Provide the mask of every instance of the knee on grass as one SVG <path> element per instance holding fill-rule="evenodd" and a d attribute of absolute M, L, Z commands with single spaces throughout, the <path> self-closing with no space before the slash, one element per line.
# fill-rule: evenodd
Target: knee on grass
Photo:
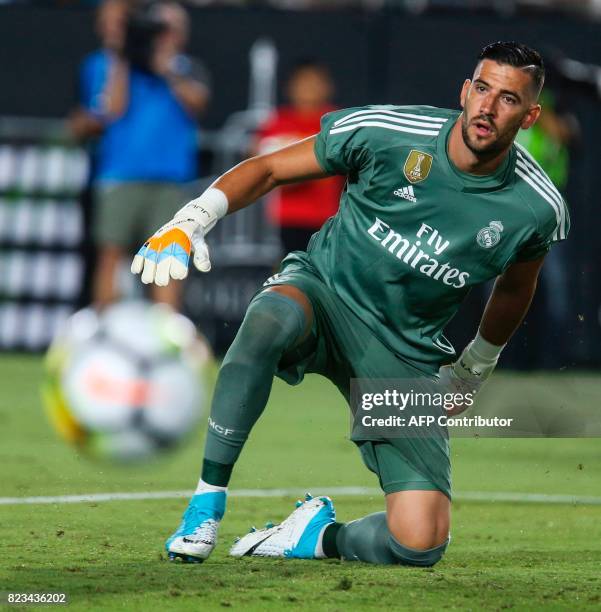
<path fill-rule="evenodd" d="M 397 541 L 394 536 L 390 535 L 389 542 L 390 549 L 398 564 L 422 567 L 431 567 L 441 560 L 447 548 L 450 541 L 450 535 L 443 543 L 433 547 L 427 548 L 417 548 L 409 547 Z"/>
<path fill-rule="evenodd" d="M 345 524 L 336 523 L 331 532 L 326 531 L 324 538 L 324 552 L 331 557 L 336 556 L 349 560 L 358 560 L 370 563 L 390 565 L 410 565 L 422 567 L 428 567 L 437 563 L 442 557 L 449 543 L 449 537 L 441 544 L 441 540 L 434 542 L 435 546 L 426 546 L 422 548 L 415 548 L 399 540 L 390 530 L 387 524 L 386 513 L 378 512 Z M 335 550 L 330 546 L 332 533 L 335 537 Z"/>
<path fill-rule="evenodd" d="M 420 566 L 432 566 L 442 558 L 450 540 L 449 534 L 450 522 L 450 504 L 448 498 L 440 491 L 420 490 L 393 493 L 387 497 L 387 508 L 386 519 L 389 536 L 388 544 L 392 553 L 399 563 Z"/>
<path fill-rule="evenodd" d="M 388 543 L 391 551 L 399 564 L 426 567 L 434 566 L 442 557 L 450 541 L 450 535 L 448 535 L 449 525 L 445 514 L 432 517 L 426 521 L 413 521 L 411 525 L 395 516 L 387 516 L 388 527 L 390 535 Z"/>

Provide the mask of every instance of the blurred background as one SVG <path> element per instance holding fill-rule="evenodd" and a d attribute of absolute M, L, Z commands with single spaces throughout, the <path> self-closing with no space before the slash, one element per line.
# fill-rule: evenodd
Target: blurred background
<path fill-rule="evenodd" d="M 516 369 L 592 368 L 601 365 L 601 285 L 598 281 L 601 247 L 597 227 L 601 185 L 598 159 L 601 148 L 601 2 L 597 0 L 356 0 L 197 0 L 180 6 L 168 2 L 148 7 L 124 1 L 2 1 L 0 8 L 0 84 L 0 351 L 44 351 L 62 320 L 90 303 L 100 307 L 124 296 L 139 296 L 142 289 L 128 272 L 130 257 L 149 232 L 142 220 L 158 226 L 220 173 L 252 154 L 272 149 L 316 132 L 320 115 L 334 108 L 368 104 L 423 104 L 457 108 L 461 82 L 471 76 L 477 54 L 485 44 L 499 39 L 523 41 L 543 52 L 549 73 L 544 95 L 545 111 L 536 130 L 519 136 L 566 196 L 572 215 L 571 238 L 551 251 L 531 313 L 502 358 L 502 365 Z M 341 184 L 335 180 L 283 191 L 224 221 L 209 235 L 213 265 L 210 275 L 195 274 L 171 293 L 148 297 L 174 305 L 196 322 L 218 356 L 229 346 L 251 296 L 274 268 L 286 249 L 303 248 L 308 238 L 335 209 Z M 446 332 L 459 349 L 475 333 L 487 289 L 473 293 Z"/>
<path fill-rule="evenodd" d="M 247 609 L 281 609 L 293 602 L 340 603 L 340 608 L 398 605 L 398 573 L 379 573 L 373 579 L 360 568 L 307 569 L 249 575 L 248 564 L 228 566 L 222 544 L 216 562 L 203 565 L 203 581 L 181 581 L 180 571 L 160 563 L 162 543 L 178 521 L 198 472 L 202 437 L 217 369 L 207 344 L 219 358 L 233 339 L 249 300 L 288 249 L 303 248 L 310 234 L 335 212 L 341 183 L 337 179 L 288 188 L 223 221 L 209 234 L 213 270 L 144 297 L 162 304 L 120 303 L 121 298 L 142 298 L 143 285 L 129 273 L 130 258 L 152 231 L 226 169 L 253 154 L 268 151 L 318 131 L 319 116 L 333 108 L 372 104 L 421 104 L 458 108 L 461 83 L 471 76 L 480 49 L 491 41 L 517 39 L 542 51 L 549 70 L 542 117 L 535 128 L 519 136 L 566 197 L 573 217 L 570 237 L 549 254 L 531 312 L 500 359 L 503 368 L 483 390 L 477 411 L 484 416 L 526 415 L 531 430 L 496 439 L 474 432 L 452 441 L 454 499 L 453 550 L 438 573 L 403 577 L 404 595 L 422 608 L 465 607 L 471 596 L 483 608 L 598 607 L 599 525 L 601 457 L 598 444 L 601 352 L 599 207 L 601 202 L 601 0 L 197 0 L 180 5 L 167 1 L 147 7 L 120 0 L 0 0 L 0 407 L 2 495 L 0 505 L 5 583 L 15 592 L 60 590 L 93 609 L 199 606 L 209 610 L 239 604 Z M 279 498 L 232 497 L 221 537 L 226 544 L 260 517 L 279 520 L 302 491 L 334 494 L 342 521 L 382 508 L 376 480 L 349 441 L 348 410 L 340 393 L 323 378 L 310 375 L 298 390 L 276 379 L 265 416 L 257 424 L 233 475 L 232 489 L 242 497 L 262 488 Z M 446 331 L 459 351 L 475 332 L 489 287 L 473 292 Z M 62 443 L 41 416 L 40 386 L 49 420 L 69 445 Z M 190 317 L 209 343 L 196 336 L 195 327 L 163 303 Z M 365 596 L 367 583 L 388 588 Z M 175 453 L 158 452 L 187 440 Z M 340 569 L 353 575 L 341 581 Z"/>

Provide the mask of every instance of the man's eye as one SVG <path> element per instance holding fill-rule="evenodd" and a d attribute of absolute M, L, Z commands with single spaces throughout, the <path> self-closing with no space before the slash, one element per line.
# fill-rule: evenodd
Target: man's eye
<path fill-rule="evenodd" d="M 512 105 L 516 103 L 516 100 L 513 98 L 509 96 L 505 96 L 505 102 Z"/>

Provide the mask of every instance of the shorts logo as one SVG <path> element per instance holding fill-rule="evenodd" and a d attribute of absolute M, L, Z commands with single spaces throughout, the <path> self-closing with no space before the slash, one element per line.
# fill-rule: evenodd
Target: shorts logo
<path fill-rule="evenodd" d="M 425 180 L 428 176 L 432 167 L 433 159 L 432 155 L 416 150 L 411 150 L 405 162 L 403 170 L 405 176 L 409 182 L 414 184 Z"/>
<path fill-rule="evenodd" d="M 499 221 L 491 221 L 488 226 L 481 229 L 476 236 L 476 242 L 483 248 L 488 249 L 497 245 L 501 238 L 501 233 L 504 229 L 503 224 Z"/>

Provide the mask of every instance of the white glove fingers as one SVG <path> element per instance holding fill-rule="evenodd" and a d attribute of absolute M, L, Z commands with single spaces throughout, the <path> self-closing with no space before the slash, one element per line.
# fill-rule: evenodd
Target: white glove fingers
<path fill-rule="evenodd" d="M 166 286 L 171 278 L 180 280 L 187 276 L 188 265 L 191 246 L 190 241 L 187 234 L 181 230 L 170 232 L 164 236 L 167 238 L 161 246 L 155 282 L 160 286 Z"/>
<path fill-rule="evenodd" d="M 134 274 L 139 274 L 142 272 L 144 264 L 144 257 L 143 253 L 147 245 L 144 245 L 134 257 L 131 266 L 131 272 Z"/>
<path fill-rule="evenodd" d="M 135 255 L 130 268 L 133 274 L 140 274 L 143 270 L 146 257 L 150 253 L 149 248 L 150 239 L 146 241 Z"/>
<path fill-rule="evenodd" d="M 184 265 L 182 262 L 174 258 L 171 260 L 170 273 L 171 278 L 178 280 L 182 280 L 186 278 L 188 274 L 188 264 Z"/>
<path fill-rule="evenodd" d="M 196 227 L 195 222 L 173 220 L 158 230 L 156 234 L 148 240 L 135 256 L 131 265 L 131 271 L 135 274 L 142 272 L 141 279 L 144 284 L 156 283 L 159 287 L 168 285 L 170 278 L 183 279 L 187 276 L 188 264 L 190 256 L 191 246 L 190 238 Z"/>
<path fill-rule="evenodd" d="M 142 274 L 141 279 L 144 284 L 150 284 L 154 282 L 157 264 L 153 259 L 147 257 L 144 261 L 144 266 Z"/>
<path fill-rule="evenodd" d="M 172 259 L 173 258 L 169 257 L 164 258 L 157 264 L 154 277 L 154 281 L 157 286 L 167 286 L 170 280 L 170 268 Z"/>

